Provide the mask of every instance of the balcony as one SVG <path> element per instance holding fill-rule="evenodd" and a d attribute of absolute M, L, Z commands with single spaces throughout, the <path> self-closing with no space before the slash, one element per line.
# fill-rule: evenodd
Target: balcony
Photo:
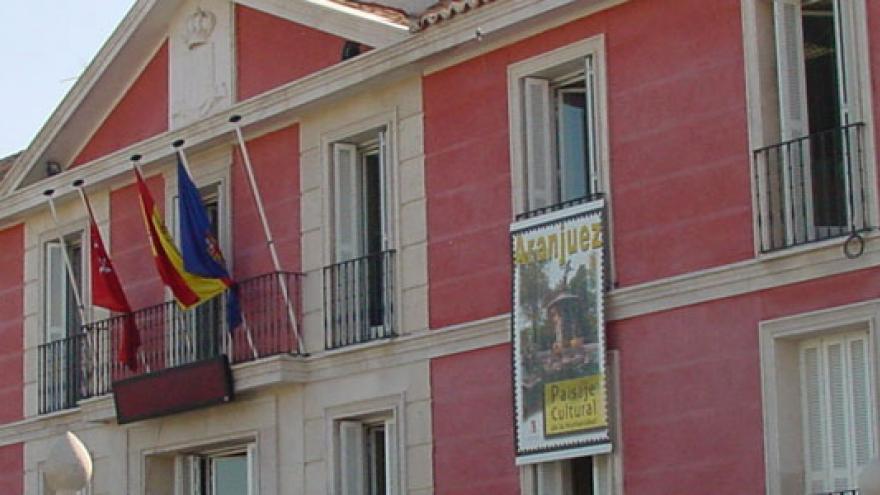
<path fill-rule="evenodd" d="M 225 354 L 232 364 L 244 362 L 275 355 L 297 353 L 297 343 L 279 281 L 284 283 L 294 308 L 301 308 L 300 274 L 282 272 L 263 275 L 239 283 L 241 309 L 247 324 L 229 333 L 225 314 L 225 296 L 216 298 L 190 311 L 184 311 L 173 301 L 135 311 L 132 315 L 139 331 L 141 340 L 136 371 L 131 370 L 117 360 L 117 352 L 127 316 L 117 316 L 84 325 L 77 335 L 40 345 L 38 349 L 38 412 L 44 414 L 75 407 L 82 400 L 111 393 L 113 382 L 137 375 L 175 367 Z"/>
<path fill-rule="evenodd" d="M 870 197 L 865 162 L 864 138 L 865 124 L 856 123 L 754 150 L 756 197 L 761 252 L 764 253 L 839 237 L 843 237 L 869 230 L 868 208 Z"/>
<path fill-rule="evenodd" d="M 394 325 L 394 251 L 384 251 L 328 266 L 324 268 L 325 348 L 329 350 L 395 336 Z"/>

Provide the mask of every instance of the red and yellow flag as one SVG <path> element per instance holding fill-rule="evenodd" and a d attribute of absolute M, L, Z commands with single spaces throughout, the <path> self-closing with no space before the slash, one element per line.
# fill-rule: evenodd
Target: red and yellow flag
<path fill-rule="evenodd" d="M 184 268 L 183 259 L 167 230 L 161 215 L 139 171 L 135 169 L 138 191 L 144 220 L 151 246 L 152 253 L 160 276 L 163 281 L 171 290 L 179 305 L 184 309 L 188 309 L 198 305 L 220 294 L 228 288 L 227 282 L 217 278 L 205 278 L 187 272 Z"/>

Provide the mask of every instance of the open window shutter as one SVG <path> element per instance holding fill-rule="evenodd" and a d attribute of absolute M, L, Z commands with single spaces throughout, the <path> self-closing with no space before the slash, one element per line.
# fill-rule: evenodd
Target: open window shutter
<path fill-rule="evenodd" d="M 46 288 L 46 342 L 62 339 L 66 336 L 67 290 L 67 276 L 63 256 L 62 245 L 58 243 L 46 243 L 46 262 L 45 266 Z"/>
<path fill-rule="evenodd" d="M 866 332 L 852 336 L 847 341 L 849 368 L 849 380 L 852 411 L 852 468 L 850 476 L 854 481 L 860 470 L 873 456 L 874 442 L 874 434 L 872 424 L 872 420 L 870 367 L 868 356 L 868 342 Z"/>
<path fill-rule="evenodd" d="M 398 448 L 398 437 L 396 420 L 392 418 L 385 421 L 385 450 L 386 460 L 385 464 L 386 474 L 386 495 L 395 495 L 401 492 L 398 486 L 399 481 Z"/>
<path fill-rule="evenodd" d="M 806 104 L 805 60 L 804 56 L 801 0 L 774 0 L 775 17 L 775 30 L 781 126 L 783 141 L 808 135 L 808 122 Z"/>
<path fill-rule="evenodd" d="M 363 424 L 358 421 L 340 421 L 339 426 L 340 443 L 339 456 L 339 467 L 341 495 L 365 495 L 366 480 L 365 465 L 365 441 Z"/>
<path fill-rule="evenodd" d="M 259 482 L 257 474 L 258 472 L 257 451 L 256 444 L 249 444 L 247 448 L 247 474 L 249 495 L 259 494 Z"/>
<path fill-rule="evenodd" d="M 389 147 L 387 139 L 388 132 L 383 129 L 378 131 L 379 147 L 380 189 L 381 219 L 382 241 L 382 251 L 390 249 L 391 230 L 392 224 L 389 220 L 390 196 L 390 190 L 389 185 L 391 181 L 389 166 Z"/>
<path fill-rule="evenodd" d="M 554 172 L 552 121 L 549 84 L 547 80 L 535 78 L 524 78 L 525 133 L 526 143 L 526 173 L 528 189 L 528 209 L 532 210 L 553 204 Z"/>
<path fill-rule="evenodd" d="M 359 220 L 360 200 L 360 171 L 357 165 L 357 146 L 346 143 L 335 143 L 333 147 L 334 169 L 334 214 L 336 262 L 340 262 L 350 260 L 360 255 L 360 224 Z"/>
<path fill-rule="evenodd" d="M 826 476 L 824 406 L 825 402 L 823 390 L 824 384 L 821 358 L 822 354 L 818 341 L 810 341 L 802 345 L 800 351 L 801 388 L 802 406 L 802 426 L 804 434 L 804 466 L 806 478 L 806 491 L 810 493 L 818 493 L 826 491 L 825 482 Z"/>
<path fill-rule="evenodd" d="M 175 495 L 196 495 L 195 488 L 199 479 L 198 464 L 197 457 L 189 455 L 183 455 L 175 457 Z"/>
<path fill-rule="evenodd" d="M 555 461 L 542 463 L 537 465 L 538 495 L 564 495 L 566 491 L 563 463 L 565 461 Z"/>
<path fill-rule="evenodd" d="M 601 192 L 599 172 L 598 134 L 596 100 L 597 102 L 596 87 L 596 77 L 593 57 L 588 55 L 585 59 L 585 86 L 586 108 L 586 134 L 588 148 L 587 153 L 587 168 L 589 184 L 588 194 L 593 194 Z"/>
<path fill-rule="evenodd" d="M 826 401 L 828 416 L 827 440 L 829 447 L 828 451 L 830 455 L 829 462 L 831 486 L 826 487 L 833 490 L 844 490 L 852 488 L 850 479 L 851 464 L 850 459 L 849 416 L 848 411 L 850 400 L 847 379 L 845 351 L 846 345 L 842 338 L 827 339 L 824 344 L 826 360 L 827 397 Z"/>
<path fill-rule="evenodd" d="M 849 0 L 834 0 L 835 24 L 836 41 L 838 54 L 837 58 L 841 113 L 841 124 L 844 125 L 859 122 L 861 117 L 859 73 L 862 60 L 858 57 L 856 29 L 857 9 L 856 2 Z"/>

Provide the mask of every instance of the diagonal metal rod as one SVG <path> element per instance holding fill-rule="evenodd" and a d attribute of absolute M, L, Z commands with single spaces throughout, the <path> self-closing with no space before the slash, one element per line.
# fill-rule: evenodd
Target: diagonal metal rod
<path fill-rule="evenodd" d="M 255 178 L 251 161 L 239 123 L 241 117 L 236 115 L 230 118 L 243 158 L 243 164 L 264 232 L 274 267 L 278 277 L 278 281 L 287 310 L 288 316 L 296 341 L 298 353 L 304 355 L 303 339 L 300 333 L 294 309 L 282 270 L 277 251 L 270 229 L 259 190 Z"/>

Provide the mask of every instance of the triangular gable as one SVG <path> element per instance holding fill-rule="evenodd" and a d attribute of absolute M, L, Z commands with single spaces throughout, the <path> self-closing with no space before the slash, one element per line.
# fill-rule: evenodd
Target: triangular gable
<path fill-rule="evenodd" d="M 126 91 L 123 96 L 71 163 L 70 168 L 78 166 L 168 130 L 168 75 L 169 71 L 168 46 L 167 40 L 159 49 L 134 82 Z"/>
<path fill-rule="evenodd" d="M 168 129 L 168 120 L 175 122 L 175 114 L 168 118 L 164 127 L 158 124 L 159 117 L 143 125 L 137 124 L 123 131 L 116 129 L 119 121 L 130 119 L 137 108 L 135 94 L 144 90 L 144 85 L 155 89 L 155 80 L 163 65 L 174 67 L 173 49 L 170 64 L 161 60 L 168 59 L 162 48 L 181 9 L 199 8 L 200 0 L 138 0 L 26 150 L 0 183 L 0 194 L 5 194 L 47 178 L 47 162 L 57 162 L 63 168 L 82 165 Z M 406 27 L 319 5 L 323 0 L 241 0 L 235 3 L 289 20 L 301 26 L 374 47 L 386 46 L 410 36 Z M 154 104 L 164 96 L 153 91 L 147 91 Z M 266 89 L 253 84 L 249 92 Z M 212 113 L 220 108 L 211 108 Z"/>

